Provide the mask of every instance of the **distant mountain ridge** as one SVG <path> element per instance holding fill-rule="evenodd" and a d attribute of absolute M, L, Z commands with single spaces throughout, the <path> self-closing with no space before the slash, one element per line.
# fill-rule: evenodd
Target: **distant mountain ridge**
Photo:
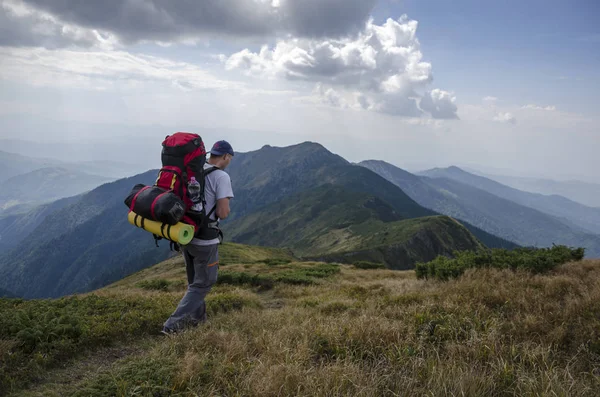
<path fill-rule="evenodd" d="M 44 157 L 44 150 L 40 151 L 41 155 L 38 157 L 32 153 L 39 153 L 32 151 L 30 156 L 0 150 L 0 184 L 10 178 L 44 168 L 60 168 L 79 173 L 79 172 L 96 176 L 100 176 L 109 179 L 115 179 L 130 176 L 143 170 L 144 168 L 137 165 L 119 162 L 99 160 L 95 161 L 84 161 L 74 162 L 62 161 L 54 158 Z"/>
<path fill-rule="evenodd" d="M 78 196 L 68 198 L 60 199 L 54 202 L 37 206 L 21 213 L 11 214 L 4 214 L 0 215 L 0 252 L 11 249 L 23 240 L 41 224 L 47 216 L 65 207 L 75 203 L 81 198 Z"/>
<path fill-rule="evenodd" d="M 447 178 L 431 178 L 412 174 L 390 164 L 380 161 L 367 161 L 360 164 L 369 168 L 401 187 L 404 191 L 421 204 L 442 213 L 473 224 L 491 233 L 523 245 L 550 246 L 554 243 L 586 247 L 589 256 L 600 256 L 600 237 L 592 234 L 583 232 L 579 229 L 574 229 L 552 216 L 495 195 L 484 190 Z"/>
<path fill-rule="evenodd" d="M 28 157 L 0 150 L 0 183 L 12 177 L 30 172 L 42 168 L 57 166 L 60 162 L 53 159 Z"/>
<path fill-rule="evenodd" d="M 558 195 L 564 197 L 588 207 L 600 208 L 600 183 L 596 183 L 574 180 L 555 180 L 539 178 L 525 177 L 518 177 L 503 175 L 481 173 L 477 172 L 476 174 L 490 179 L 513 188 L 528 192 L 546 195 Z"/>
<path fill-rule="evenodd" d="M 438 168 L 419 173 L 422 175 L 434 178 L 447 178 L 484 190 L 497 196 L 534 209 L 559 218 L 563 218 L 585 230 L 596 234 L 600 234 L 600 208 L 591 208 L 558 195 L 545 195 L 523 191 L 507 186 L 493 180 L 480 176 L 469 173 L 457 167 L 451 167 L 443 169 Z"/>
<path fill-rule="evenodd" d="M 110 178 L 88 174 L 77 171 L 73 171 L 58 167 L 38 169 L 12 177 L 2 182 L 2 185 L 7 188 L 0 190 L 0 208 L 6 208 L 18 204 L 38 204 L 51 202 L 62 198 L 74 196 L 97 187 L 102 184 L 111 180 Z"/>

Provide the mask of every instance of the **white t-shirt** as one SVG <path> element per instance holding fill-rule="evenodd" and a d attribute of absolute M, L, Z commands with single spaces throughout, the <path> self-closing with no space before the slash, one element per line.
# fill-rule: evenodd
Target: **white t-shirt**
<path fill-rule="evenodd" d="M 216 170 L 207 175 L 205 182 L 206 215 L 216 206 L 217 200 L 225 198 L 234 198 L 230 177 L 224 170 Z M 194 238 L 191 243 L 192 244 L 202 246 L 214 245 L 219 243 L 219 239 L 207 240 L 202 240 Z M 218 219 L 214 210 L 210 217 L 211 222 L 218 221 Z M 202 204 L 200 203 L 191 208 L 197 211 L 202 211 Z M 213 165 L 206 163 L 204 169 L 206 170 L 214 167 Z"/>

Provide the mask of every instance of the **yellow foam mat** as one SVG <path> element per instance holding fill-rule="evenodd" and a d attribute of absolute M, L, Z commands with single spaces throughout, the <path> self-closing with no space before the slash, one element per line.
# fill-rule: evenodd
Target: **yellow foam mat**
<path fill-rule="evenodd" d="M 130 211 L 128 215 L 128 221 L 133 225 L 156 235 L 178 243 L 182 245 L 186 245 L 190 243 L 194 236 L 194 227 L 190 225 L 181 222 L 174 225 L 169 225 L 143 218 L 139 215 L 132 211 Z"/>

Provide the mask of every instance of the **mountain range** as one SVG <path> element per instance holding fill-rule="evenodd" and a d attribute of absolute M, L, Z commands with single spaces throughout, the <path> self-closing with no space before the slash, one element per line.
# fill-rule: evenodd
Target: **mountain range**
<path fill-rule="evenodd" d="M 589 207 L 600 208 L 600 184 L 576 180 L 568 180 L 562 181 L 539 178 L 520 177 L 492 174 L 485 174 L 475 173 L 488 178 L 513 188 L 528 192 L 539 193 L 545 195 L 558 195 L 569 199 Z"/>
<path fill-rule="evenodd" d="M 426 171 L 420 177 L 387 163 L 380 161 L 366 161 L 359 164 L 370 169 L 394 183 L 421 205 L 439 212 L 470 223 L 491 233 L 521 245 L 544 247 L 550 246 L 554 243 L 585 247 L 589 256 L 600 257 L 600 236 L 582 227 L 586 222 L 569 212 L 568 207 L 556 210 L 557 202 L 569 201 L 565 198 L 542 196 L 518 191 L 478 176 L 470 174 L 456 167 Z M 596 210 L 571 202 L 572 206 L 582 211 L 588 211 L 590 217 L 594 216 Z M 570 219 L 560 218 L 542 211 L 542 209 L 560 211 L 563 216 L 569 215 Z M 537 209 L 517 203 L 525 202 L 542 208 Z"/>
<path fill-rule="evenodd" d="M 556 217 L 573 224 L 589 232 L 600 234 L 600 208 L 594 208 L 586 206 L 559 195 L 547 195 L 519 190 L 505 185 L 490 179 L 467 172 L 457 167 L 451 167 L 442 169 L 438 168 L 422 172 L 419 174 L 433 178 L 445 178 L 460 182 L 485 191 L 494 195 L 537 210 Z"/>
<path fill-rule="evenodd" d="M 0 287 L 26 298 L 55 297 L 95 289 L 170 256 L 168 244 L 162 244 L 160 248 L 155 248 L 152 236 L 148 233 L 129 224 L 126 219 L 126 209 L 123 203 L 124 198 L 136 183 L 152 184 L 156 176 L 155 170 L 143 174 L 103 185 L 81 196 L 73 203 L 51 213 L 22 241 L 0 255 Z"/>
<path fill-rule="evenodd" d="M 257 151 L 236 154 L 235 159 L 227 170 L 231 177 L 236 196 L 232 203 L 232 214 L 230 222 L 269 204 L 286 199 L 294 194 L 328 184 L 339 186 L 350 192 L 356 192 L 375 196 L 386 202 L 404 219 L 439 215 L 439 213 L 421 206 L 395 185 L 384 178 L 371 171 L 347 161 L 341 157 L 330 152 L 320 144 L 309 142 L 281 148 L 267 145 Z M 463 224 L 484 244 L 491 247 L 513 248 L 518 245 L 486 232 L 468 223 Z"/>
<path fill-rule="evenodd" d="M 112 180 L 133 175 L 143 170 L 138 166 L 123 162 L 108 161 L 102 160 L 86 161 L 68 162 L 49 157 L 45 158 L 41 158 L 0 150 L 0 183 L 3 183 L 10 178 L 46 168 L 59 168 L 78 173 L 90 174 L 96 176 L 100 176 Z M 36 144 L 24 142 L 28 148 L 27 153 L 48 153 L 43 144 Z M 4 144 L 7 140 L 0 140 L 1 147 L 11 147 Z"/>
<path fill-rule="evenodd" d="M 255 152 L 237 154 L 229 170 L 233 182 L 235 197 L 232 203 L 232 217 L 225 225 L 226 234 L 235 241 L 257 241 L 268 246 L 286 246 L 291 239 L 272 239 L 271 225 L 265 227 L 265 220 L 278 222 L 282 232 L 290 231 L 289 223 L 297 229 L 292 246 L 299 254 L 350 260 L 368 259 L 387 263 L 389 267 L 406 268 L 421 260 L 427 260 L 438 254 L 451 254 L 454 249 L 476 249 L 482 246 L 480 241 L 459 223 L 420 206 L 393 184 L 363 167 L 353 165 L 317 144 L 307 143 L 284 148 L 265 147 Z M 157 171 L 153 170 L 143 174 L 103 185 L 81 196 L 74 202 L 51 213 L 24 239 L 0 257 L 0 286 L 26 298 L 53 297 L 90 290 L 107 284 L 169 256 L 166 242 L 157 250 L 150 234 L 128 224 L 123 199 L 136 183 L 153 184 Z M 511 244 L 479 230 L 483 238 L 501 244 Z M 306 245 L 317 239 L 320 245 L 312 252 Z M 281 215 L 276 219 L 269 219 L 274 210 Z M 299 223 L 291 221 L 293 216 L 302 218 Z M 322 241 L 315 238 L 315 233 L 324 236 Z M 333 201 L 334 205 L 325 204 L 325 199 Z M 339 236 L 341 242 L 335 243 L 335 236 Z"/>
<path fill-rule="evenodd" d="M 349 263 L 368 261 L 383 263 L 394 269 L 410 269 L 418 261 L 427 261 L 438 255 L 450 255 L 455 250 L 476 250 L 485 246 L 515 248 L 523 237 L 512 231 L 535 226 L 536 221 L 552 230 L 566 226 L 556 218 L 452 179 L 417 176 L 398 169 L 352 164 L 318 144 L 308 142 L 283 148 L 267 146 L 253 152 L 237 153 L 228 170 L 232 180 L 235 196 L 231 203 L 232 215 L 223 225 L 227 241 L 290 248 L 296 256 L 310 259 Z M 165 241 L 157 249 L 150 234 L 127 223 L 123 199 L 136 183 L 153 184 L 158 170 L 152 170 L 139 175 L 105 184 L 85 194 L 45 207 L 14 213 L 10 225 L 26 224 L 31 232 L 19 234 L 0 256 L 0 287 L 24 298 L 54 297 L 93 290 L 171 256 Z M 591 241 L 577 239 L 588 235 L 574 228 L 566 238 L 557 235 L 556 243 L 581 242 L 593 252 L 597 236 L 590 234 Z M 503 231 L 502 216 L 511 216 L 511 234 Z M 6 230 L 13 230 L 5 218 L 0 219 Z M 520 212 L 526 208 L 534 218 L 524 217 Z M 476 200 L 490 205 L 477 207 Z M 521 226 L 514 218 L 523 217 Z M 539 236 L 544 231 L 533 229 Z M 390 177 L 396 171 L 396 179 Z"/>
<path fill-rule="evenodd" d="M 0 216 L 0 252 L 4 252 L 12 248 L 17 244 L 24 240 L 27 236 L 41 224 L 47 216 L 65 207 L 75 203 L 81 198 L 78 196 L 61 199 L 50 203 L 35 206 L 30 209 L 27 208 L 22 211 L 16 211 L 12 213 L 2 213 Z M 17 206 L 11 208 L 17 208 Z"/>
<path fill-rule="evenodd" d="M 97 187 L 102 184 L 111 180 L 111 178 L 89 174 L 78 171 L 73 171 L 58 167 L 46 167 L 12 177 L 2 182 L 2 185 L 9 187 L 0 191 L 0 209 L 5 209 L 17 205 L 33 205 L 51 202 L 62 198 L 74 196 Z"/>
<path fill-rule="evenodd" d="M 257 210 L 226 226 L 225 231 L 233 241 L 241 241 L 251 244 L 291 248 L 296 255 L 312 259 L 350 263 L 363 260 L 384 263 L 394 269 L 409 269 L 418 261 L 429 261 L 440 255 L 449 255 L 454 250 L 472 250 L 484 247 L 463 225 L 447 217 L 431 216 L 406 219 L 387 203 L 376 196 L 358 192 L 351 192 L 340 186 L 327 184 L 289 197 Z"/>

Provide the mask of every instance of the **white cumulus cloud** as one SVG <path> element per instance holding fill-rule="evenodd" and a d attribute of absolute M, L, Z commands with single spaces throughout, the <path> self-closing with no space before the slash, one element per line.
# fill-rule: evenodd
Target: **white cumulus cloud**
<path fill-rule="evenodd" d="M 522 109 L 540 110 L 547 111 L 556 111 L 556 106 L 549 106 L 551 105 L 545 106 L 541 106 L 533 104 L 528 104 L 524 106 L 523 105 Z"/>
<path fill-rule="evenodd" d="M 349 107 L 368 109 L 400 116 L 419 116 L 425 112 L 435 118 L 457 118 L 456 99 L 451 93 L 437 89 L 427 91 L 433 80 L 431 64 L 424 61 L 416 34 L 418 23 L 404 16 L 397 20 L 389 19 L 380 26 L 369 20 L 358 36 L 335 39 L 312 39 L 292 38 L 278 41 L 273 47 L 263 46 L 257 53 L 246 49 L 231 55 L 226 62 L 227 70 L 240 69 L 251 75 L 274 79 L 279 78 L 318 83 L 320 88 L 317 92 L 331 96 L 330 88 L 335 90 L 339 96 L 356 98 L 354 102 L 345 102 Z M 325 100 L 333 105 L 338 101 Z"/>
<path fill-rule="evenodd" d="M 438 89 L 434 89 L 424 95 L 420 102 L 420 108 L 425 111 L 431 113 L 432 117 L 438 119 L 450 119 L 457 118 L 457 112 L 456 99 L 452 93 Z"/>
<path fill-rule="evenodd" d="M 508 112 L 501 112 L 497 114 L 493 117 L 493 121 L 505 123 L 516 124 L 516 119 L 514 115 L 512 113 Z"/>

